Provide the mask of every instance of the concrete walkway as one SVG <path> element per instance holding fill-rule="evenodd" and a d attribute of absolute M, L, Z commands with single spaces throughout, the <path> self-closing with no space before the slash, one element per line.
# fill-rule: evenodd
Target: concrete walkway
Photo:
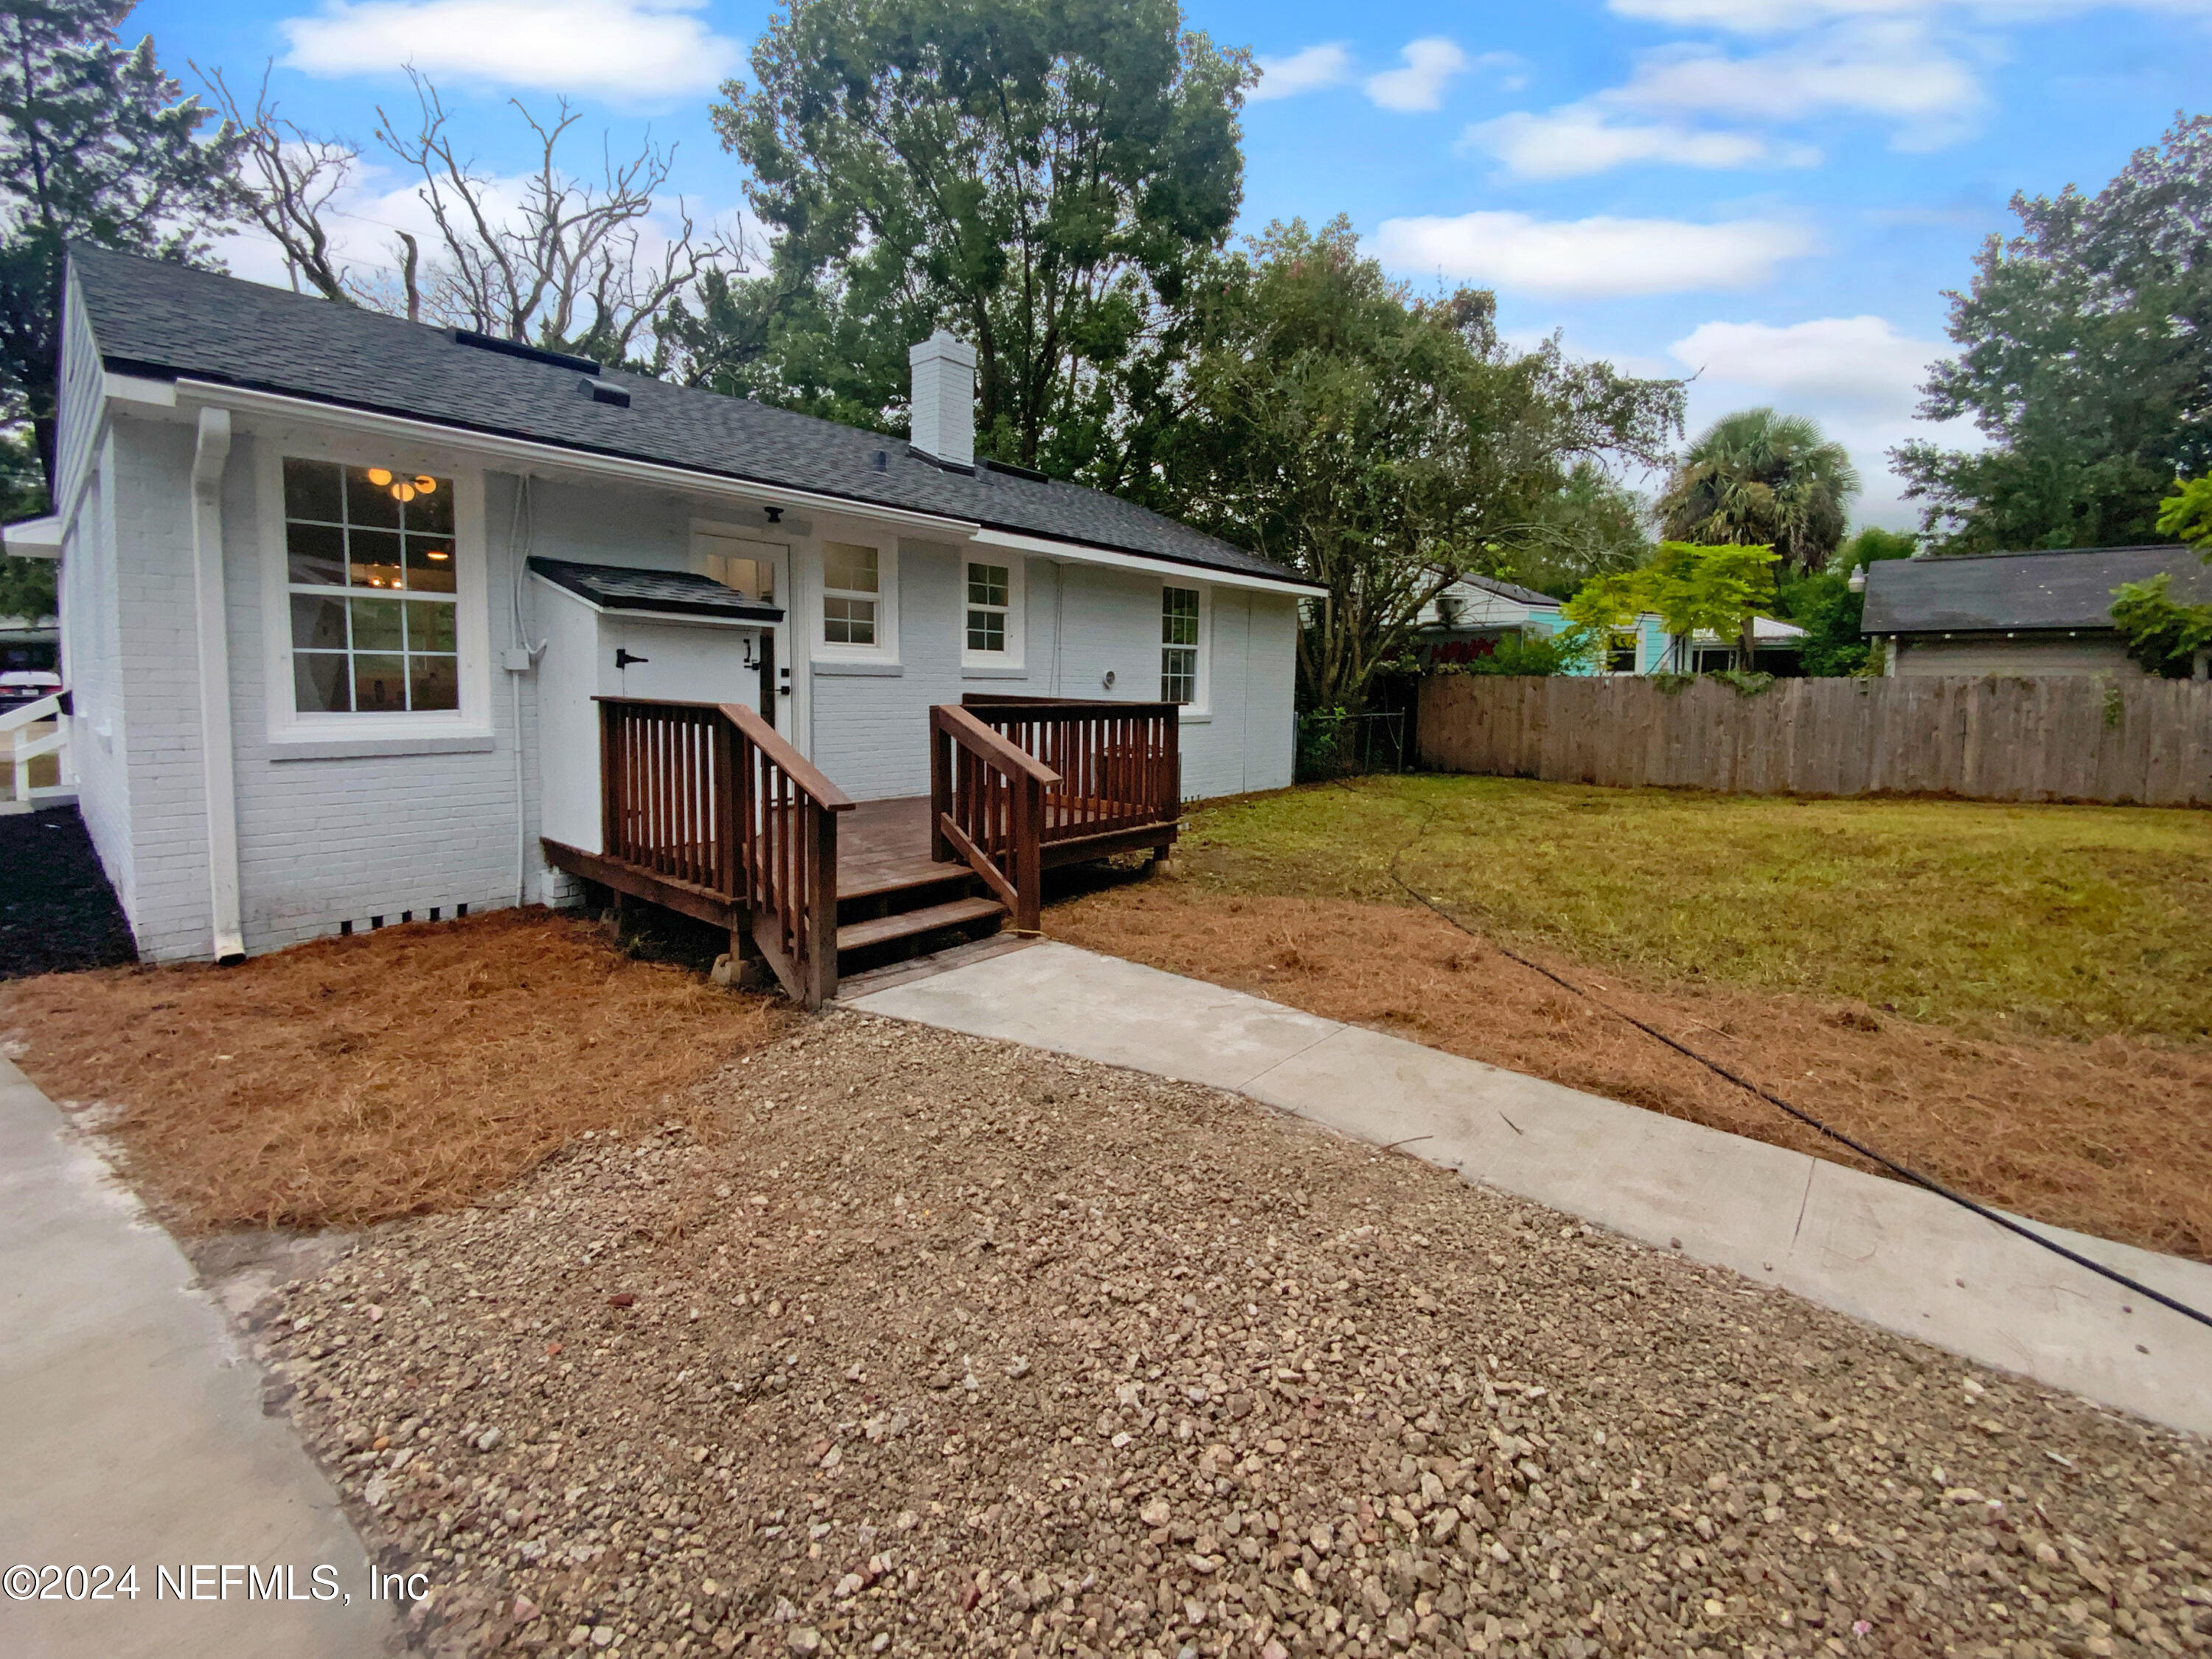
<path fill-rule="evenodd" d="M 263 1415 L 259 1371 L 239 1352 L 217 1309 L 194 1289 L 191 1266 L 94 1155 L 67 1133 L 58 1111 L 9 1063 L 0 1058 L 0 1568 L 136 1567 L 136 1598 L 69 1600 L 96 1587 L 80 1577 L 54 1585 L 54 1598 L 20 1599 L 21 1574 L 10 1572 L 0 1599 L 0 1652 L 42 1659 L 216 1658 L 338 1659 L 398 1650 L 390 1602 L 368 1600 L 365 1551 L 326 1482 L 282 1419 Z M 251 1565 L 266 1590 L 271 1567 L 290 1568 L 283 1587 L 300 1600 L 254 1597 L 244 1574 Z M 329 1566 L 343 1600 L 316 1601 L 313 1572 Z M 195 1565 L 200 1600 L 164 1594 L 159 1568 L 191 1589 Z"/>
<path fill-rule="evenodd" d="M 860 987 L 849 1006 L 866 1012 L 1021 1043 L 1233 1091 L 1374 1143 L 1395 1146 L 1476 1181 L 1790 1291 L 1869 1322 L 2180 1429 L 2212 1433 L 2212 1333 L 1918 1188 L 1287 1008 L 1270 1001 L 1049 942 L 881 988 Z M 2212 1312 L 2212 1267 L 2049 1227 L 2052 1239 L 2193 1306 Z"/>

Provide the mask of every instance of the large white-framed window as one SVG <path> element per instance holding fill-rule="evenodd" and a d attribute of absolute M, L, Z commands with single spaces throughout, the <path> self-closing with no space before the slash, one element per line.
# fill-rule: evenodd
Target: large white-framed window
<path fill-rule="evenodd" d="M 813 608 L 814 655 L 826 659 L 894 663 L 897 656 L 896 547 L 831 538 L 821 542 L 819 561 L 820 586 Z"/>
<path fill-rule="evenodd" d="M 302 715 L 377 715 L 459 712 L 459 690 L 453 479 L 430 473 L 400 472 L 386 466 L 349 467 L 334 461 L 287 455 L 282 463 L 295 713 Z"/>
<path fill-rule="evenodd" d="M 1160 701 L 1181 704 L 1186 714 L 1201 714 L 1207 709 L 1210 625 L 1210 590 L 1204 586 L 1168 583 L 1162 588 Z"/>
<path fill-rule="evenodd" d="M 963 667 L 971 669 L 1019 669 L 1024 664 L 1025 562 L 1018 554 L 963 559 L 961 615 Z"/>
<path fill-rule="evenodd" d="M 336 744 L 343 753 L 358 739 L 398 753 L 416 739 L 430 746 L 489 737 L 481 473 L 447 457 L 360 448 L 325 435 L 271 434 L 263 443 L 262 490 L 264 543 L 269 724 L 274 744 Z"/>

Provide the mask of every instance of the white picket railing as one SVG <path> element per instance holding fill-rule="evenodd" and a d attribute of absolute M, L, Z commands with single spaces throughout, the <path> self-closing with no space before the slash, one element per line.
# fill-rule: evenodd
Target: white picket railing
<path fill-rule="evenodd" d="M 0 740 L 12 761 L 12 801 L 24 805 L 73 800 L 77 790 L 68 748 L 69 719 L 63 714 L 59 694 L 44 697 L 0 714 Z M 49 755 L 57 757 L 57 782 L 34 788 L 31 782 L 33 762 Z M 35 736 L 30 735 L 32 728 L 51 720 L 53 729 Z"/>

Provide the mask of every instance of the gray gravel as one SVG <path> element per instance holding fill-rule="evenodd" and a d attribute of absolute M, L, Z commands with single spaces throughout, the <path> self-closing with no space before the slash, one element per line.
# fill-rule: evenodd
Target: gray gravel
<path fill-rule="evenodd" d="M 2212 1464 L 2206 1446 L 1951 1358 L 1207 1090 L 841 1012 L 712 1080 L 721 1130 L 586 1141 L 490 1206 L 384 1229 L 342 1261 L 258 1307 L 276 1408 L 291 1408 L 389 1565 L 428 1568 L 434 1590 L 410 1616 L 424 1645 L 447 1652 L 1287 1655 L 1968 1655 L 1998 1659 L 2212 1651 Z"/>

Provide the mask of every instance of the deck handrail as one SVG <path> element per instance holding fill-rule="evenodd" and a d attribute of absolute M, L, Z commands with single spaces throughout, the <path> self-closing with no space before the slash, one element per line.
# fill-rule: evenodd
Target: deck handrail
<path fill-rule="evenodd" d="M 811 1008 L 829 1000 L 836 987 L 836 818 L 855 805 L 757 714 L 742 705 L 601 696 L 602 856 L 671 887 L 719 902 L 729 917 L 734 950 L 749 938 L 794 1000 Z"/>
<path fill-rule="evenodd" d="M 1018 932 L 1036 933 L 1041 926 L 1042 856 L 1046 794 L 1060 781 L 1059 775 L 960 706 L 937 704 L 930 708 L 931 825 L 933 856 L 940 861 L 964 860 L 1006 906 Z"/>
<path fill-rule="evenodd" d="M 759 714 L 743 704 L 720 704 L 721 712 L 825 810 L 842 812 L 854 810 L 857 804 L 800 753 Z"/>
<path fill-rule="evenodd" d="M 1174 703 L 1019 697 L 994 694 L 968 694 L 960 711 L 985 724 L 1018 750 L 1033 755 L 1060 775 L 1047 793 L 1042 835 L 1048 844 L 1133 830 L 1150 823 L 1171 824 L 1180 817 L 1180 707 Z"/>
<path fill-rule="evenodd" d="M 40 799 L 70 799 L 74 787 L 69 748 L 70 725 L 66 718 L 68 693 L 57 691 L 0 713 L 0 754 L 6 754 L 10 800 L 31 804 Z M 50 788 L 34 789 L 30 781 L 33 762 L 50 755 L 56 757 L 58 783 Z M 27 739 L 23 734 L 28 727 L 48 720 L 55 720 L 55 730 L 43 736 Z"/>

